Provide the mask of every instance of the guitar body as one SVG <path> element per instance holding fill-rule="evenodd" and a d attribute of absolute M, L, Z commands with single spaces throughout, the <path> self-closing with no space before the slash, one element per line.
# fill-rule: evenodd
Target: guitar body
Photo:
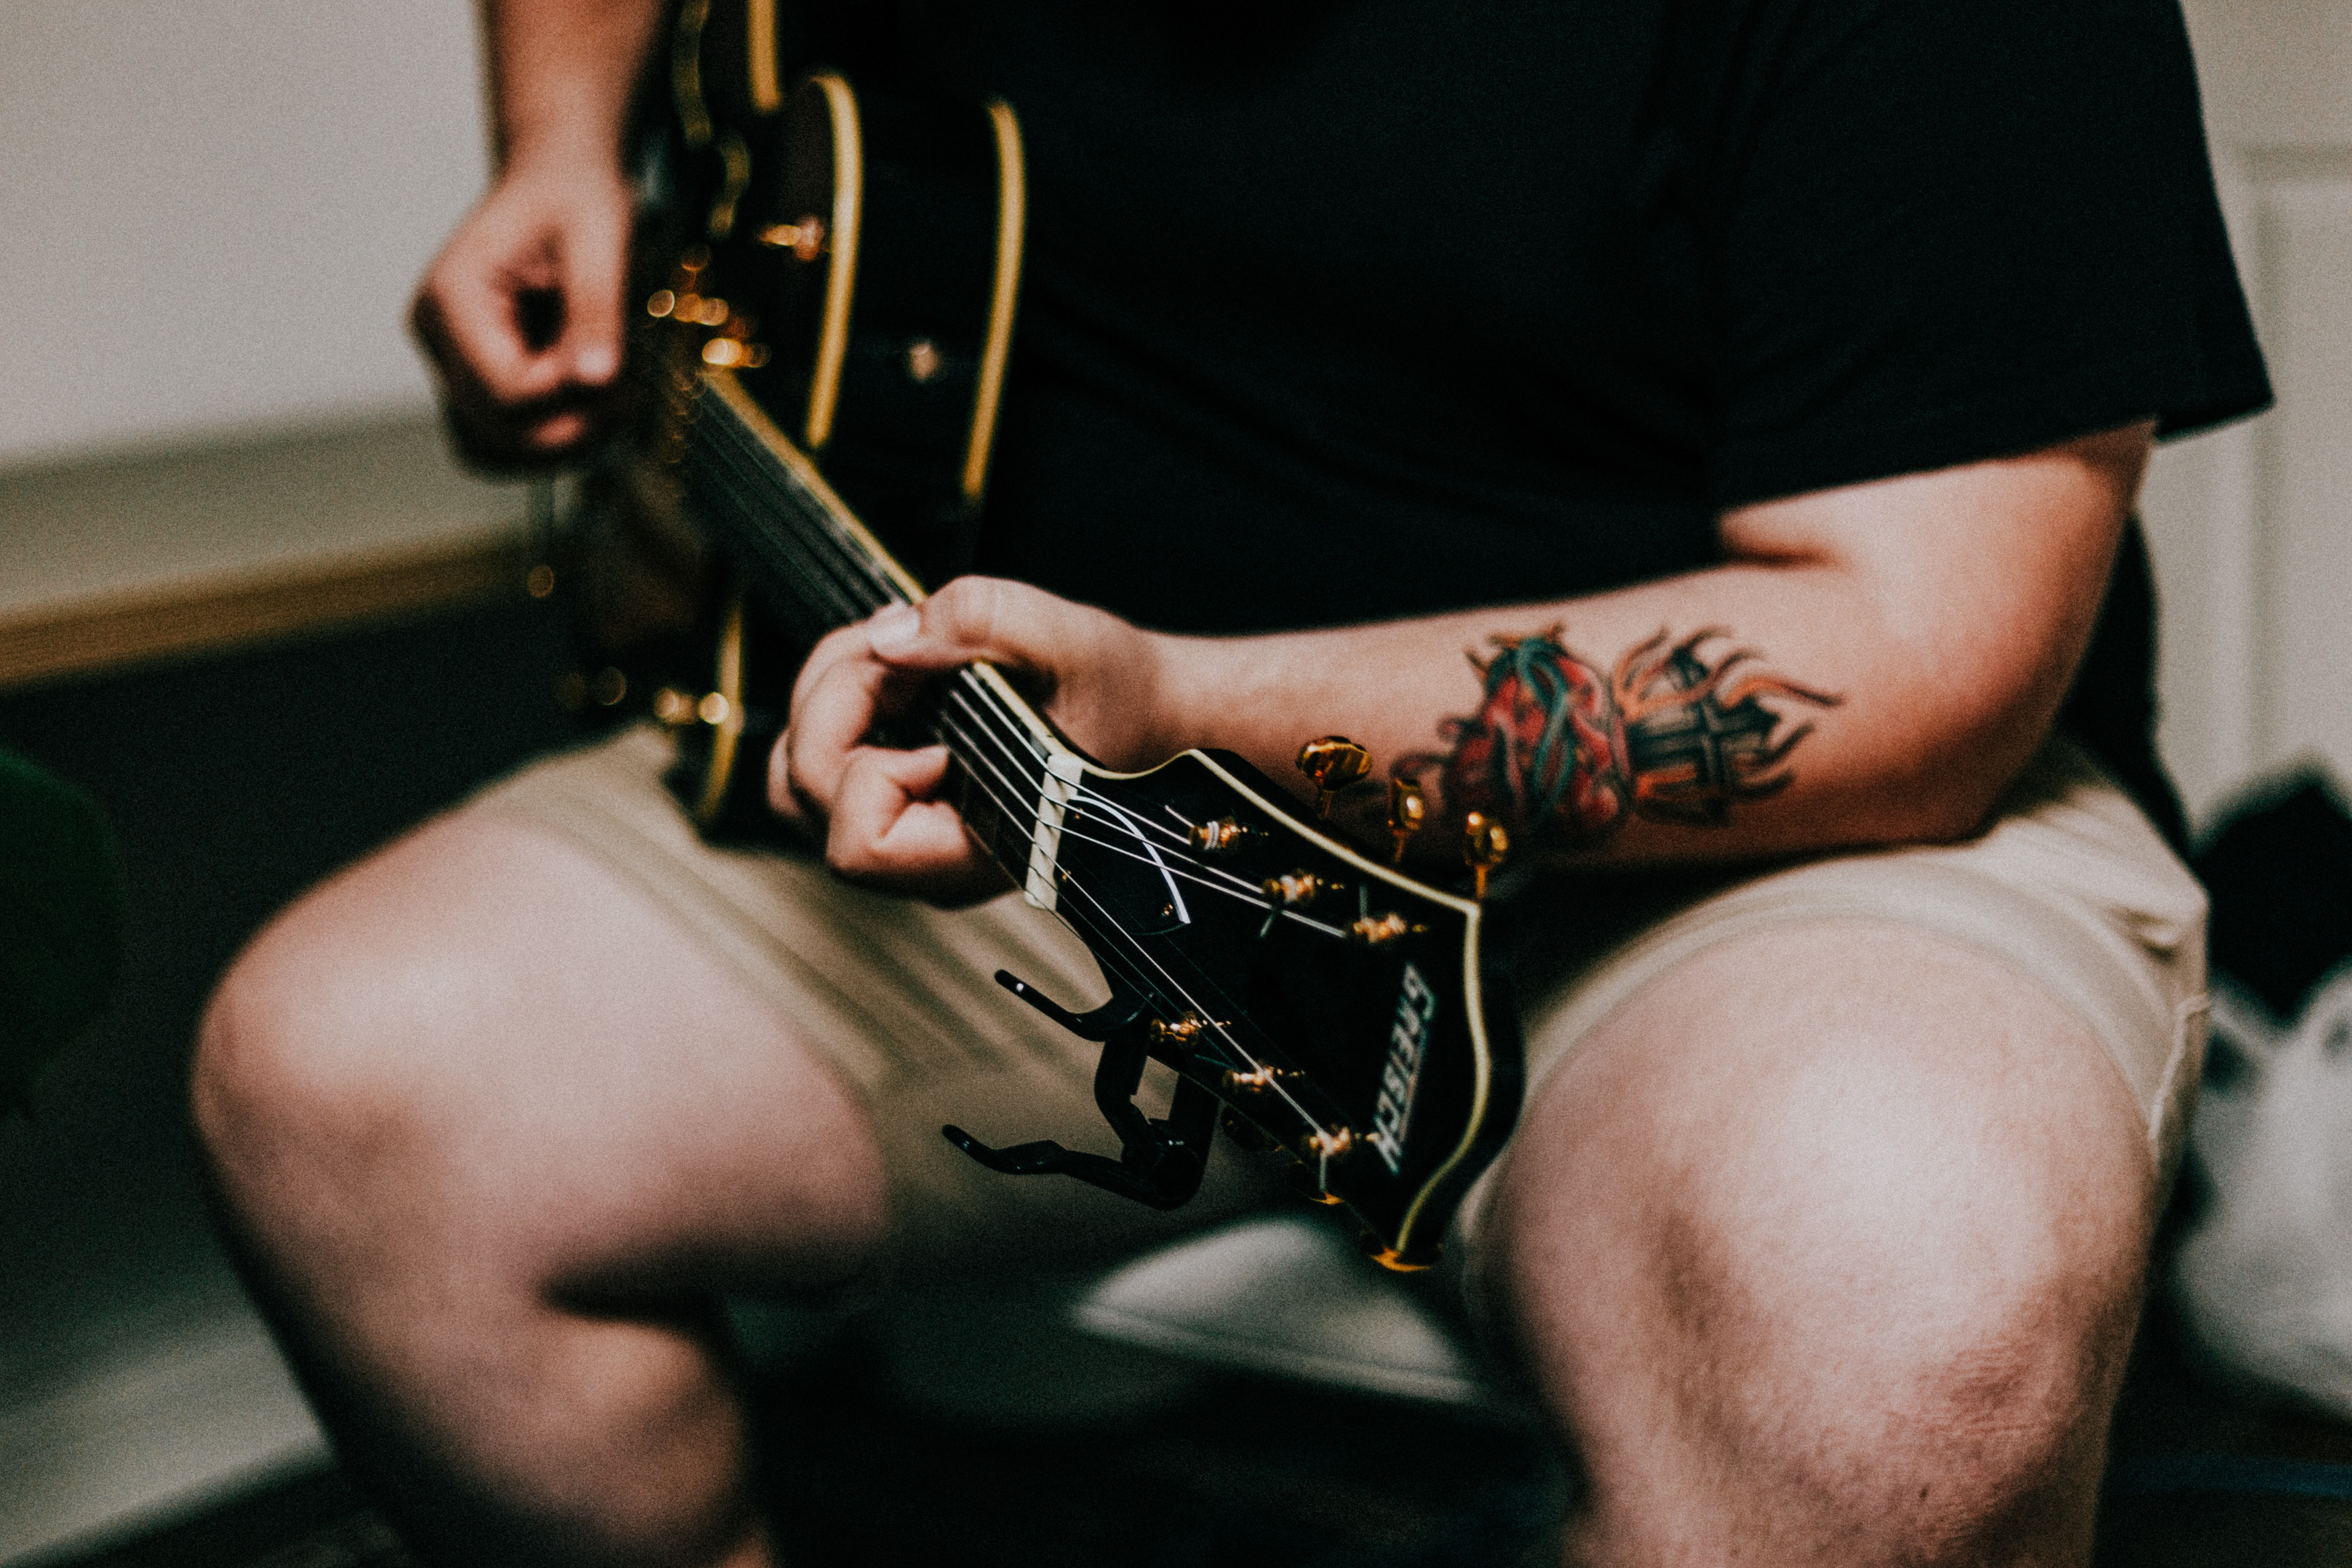
<path fill-rule="evenodd" d="M 676 20 L 668 76 L 677 108 L 660 163 L 668 176 L 647 251 L 665 260 L 647 276 L 638 351 L 661 366 L 667 406 L 649 423 L 654 457 L 676 457 L 687 389 L 699 368 L 726 368 L 919 582 L 943 583 L 971 564 L 1013 331 L 1025 230 L 1025 181 L 1018 121 L 1007 104 L 939 100 L 860 87 L 832 69 L 779 81 L 774 0 L 689 0 Z M 719 722 L 681 726 L 681 763 L 670 784 L 709 837 L 756 843 L 774 833 L 759 765 L 778 731 L 799 657 L 837 620 L 808 616 L 795 600 L 730 594 L 720 632 Z"/>
<path fill-rule="evenodd" d="M 738 584 L 722 625 L 715 689 L 671 705 L 682 757 L 671 786 L 708 837 L 739 839 L 771 830 L 763 768 L 801 655 L 815 639 L 964 570 L 974 542 L 1013 324 L 1025 202 L 1018 123 L 1008 105 L 921 102 L 864 92 L 834 71 L 774 82 L 773 13 L 687 0 L 669 61 L 678 112 L 659 286 L 648 290 L 636 348 L 658 398 L 642 438 L 641 486 L 714 540 Z M 1522 1090 L 1517 1019 L 1486 936 L 1490 912 L 1475 899 L 1431 888 L 1336 839 L 1237 756 L 1192 751 L 1140 774 L 1107 772 L 1076 751 L 993 669 L 977 664 L 941 679 L 911 739 L 944 742 L 954 761 L 953 798 L 971 836 L 1039 908 L 1087 942 L 1113 993 L 1106 1005 L 1075 1016 L 1009 974 L 997 978 L 1054 1021 L 1103 1044 L 1095 1095 L 1121 1146 L 1116 1159 L 1036 1142 L 997 1149 L 956 1127 L 947 1136 L 982 1163 L 1012 1174 L 1066 1173 L 1160 1207 L 1190 1198 L 1219 1123 L 1244 1144 L 1288 1152 L 1316 1195 L 1350 1206 L 1383 1262 L 1425 1266 L 1463 1195 L 1510 1134 Z M 1133 1103 L 1147 1061 L 1179 1077 L 1168 1115 L 1154 1119 Z M 707 79 L 710 60 L 737 61 L 739 92 L 718 93 Z"/>

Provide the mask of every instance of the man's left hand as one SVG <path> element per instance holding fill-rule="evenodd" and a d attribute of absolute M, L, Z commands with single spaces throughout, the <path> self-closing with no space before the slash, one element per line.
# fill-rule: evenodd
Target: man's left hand
<path fill-rule="evenodd" d="M 877 723 L 909 710 L 933 677 L 983 659 L 1003 669 L 1069 740 L 1108 768 L 1150 767 L 1191 743 L 1171 721 L 1171 666 L 1180 661 L 1185 640 L 1144 631 L 1108 614 L 1008 580 L 968 576 L 950 583 L 919 606 L 894 605 L 825 637 L 813 651 L 794 685 L 790 727 L 771 755 L 768 795 L 774 810 L 824 843 L 827 862 L 845 878 L 953 906 L 1005 890 L 1005 876 L 981 851 L 940 793 L 949 776 L 950 755 L 942 744 L 902 752 L 873 742 Z"/>

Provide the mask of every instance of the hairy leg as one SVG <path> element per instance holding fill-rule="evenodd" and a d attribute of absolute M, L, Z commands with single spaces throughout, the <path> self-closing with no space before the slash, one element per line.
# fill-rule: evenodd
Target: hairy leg
<path fill-rule="evenodd" d="M 856 1100 L 751 992 L 627 882 L 576 846 L 479 814 L 439 821 L 312 892 L 261 935 L 223 982 L 199 1041 L 193 1100 L 232 1232 L 348 1461 L 378 1481 L 414 1539 L 449 1563 L 763 1563 L 770 1551 L 746 1490 L 746 1430 L 713 1317 L 714 1292 L 728 1286 L 819 1292 L 856 1278 L 887 1223 L 878 1144 Z"/>
<path fill-rule="evenodd" d="M 2041 991 L 1996 962 L 1915 931 L 1853 923 L 1770 930 L 1707 952 L 1650 987 L 1590 1037 L 1529 1109 L 1486 1226 L 1481 1269 L 1587 1475 L 1588 1491 L 1567 1543 L 1569 1561 L 1593 1564 L 2085 1563 L 2109 1417 L 2134 1330 L 2155 1194 L 2142 1122 L 2123 1081 L 2083 1025 Z"/>

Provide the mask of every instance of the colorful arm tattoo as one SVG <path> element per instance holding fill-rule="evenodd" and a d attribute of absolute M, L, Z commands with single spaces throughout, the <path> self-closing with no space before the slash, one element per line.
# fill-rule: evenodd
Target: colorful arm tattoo
<path fill-rule="evenodd" d="M 1626 653 L 1608 677 L 1565 648 L 1558 626 L 1538 637 L 1494 638 L 1495 657 L 1471 659 L 1485 685 L 1477 712 L 1445 721 L 1441 731 L 1451 751 L 1405 758 L 1395 771 L 1412 777 L 1436 768 L 1444 802 L 1452 812 L 1479 811 L 1513 826 L 1533 847 L 1589 847 L 1604 841 L 1633 816 L 1691 826 L 1724 826 L 1733 803 L 1769 797 L 1791 782 L 1783 761 L 1813 728 L 1810 721 L 1789 724 L 1766 698 L 1830 708 L 1843 700 L 1756 669 L 1753 650 L 1701 651 L 1727 633 L 1710 627 L 1674 642 L 1664 630 Z"/>

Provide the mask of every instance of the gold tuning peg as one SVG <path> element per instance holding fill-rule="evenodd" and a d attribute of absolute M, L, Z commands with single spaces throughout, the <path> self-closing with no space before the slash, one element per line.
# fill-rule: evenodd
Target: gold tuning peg
<path fill-rule="evenodd" d="M 1486 895 L 1488 872 L 1505 862 L 1509 851 L 1508 834 L 1504 825 L 1473 811 L 1465 818 L 1465 859 L 1474 874 L 1474 897 L 1483 900 Z"/>
<path fill-rule="evenodd" d="M 1328 816 L 1335 795 L 1364 778 L 1370 772 L 1370 754 L 1364 747 L 1342 736 L 1328 736 L 1307 742 L 1297 754 L 1297 766 L 1319 792 L 1316 808 L 1318 816 Z"/>
<path fill-rule="evenodd" d="M 1410 778 L 1400 775 L 1391 777 L 1389 824 L 1394 841 L 1392 863 L 1401 864 L 1409 840 L 1424 826 L 1426 816 L 1425 797 L 1419 784 Z"/>

